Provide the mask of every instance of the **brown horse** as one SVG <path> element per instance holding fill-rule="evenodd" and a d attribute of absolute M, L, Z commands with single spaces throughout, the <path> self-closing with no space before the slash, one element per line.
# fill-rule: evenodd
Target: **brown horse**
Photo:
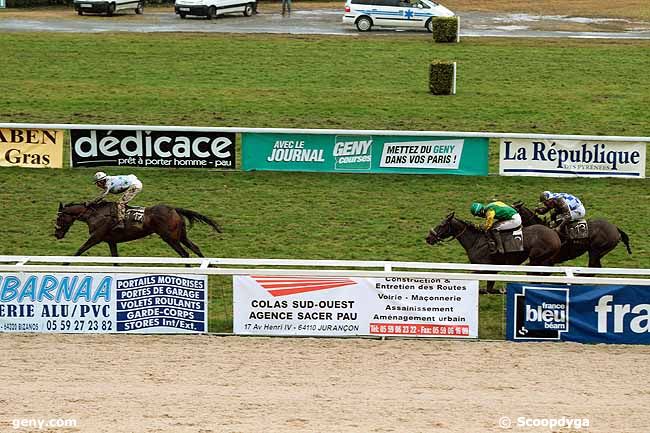
<path fill-rule="evenodd" d="M 204 257 L 198 246 L 188 239 L 184 217 L 189 221 L 190 227 L 196 221 L 207 224 L 218 232 L 222 232 L 218 224 L 210 218 L 190 210 L 172 207 L 162 204 L 144 208 L 144 214 L 141 222 L 137 222 L 127 217 L 124 229 L 113 229 L 115 212 L 114 207 L 116 203 L 103 201 L 97 204 L 73 203 L 65 205 L 59 203 L 54 235 L 58 239 L 62 239 L 74 222 L 78 220 L 84 222 L 88 225 L 90 237 L 77 251 L 74 255 L 79 255 L 101 242 L 106 242 L 109 246 L 112 257 L 118 257 L 117 244 L 142 238 L 154 233 L 159 235 L 168 245 L 182 257 L 189 257 L 189 253 L 181 246 L 184 245 L 200 257 Z"/>
<path fill-rule="evenodd" d="M 471 264 L 516 265 L 522 264 L 527 259 L 530 266 L 552 266 L 557 262 L 556 258 L 560 250 L 561 242 L 556 232 L 542 225 L 535 225 L 523 228 L 524 242 L 524 251 L 499 254 L 491 254 L 486 233 L 474 224 L 455 218 L 454 213 L 450 213 L 437 227 L 431 229 L 426 239 L 427 244 L 434 245 L 446 239 L 457 239 L 466 251 Z M 487 281 L 487 291 L 492 292 L 494 281 Z"/>
<path fill-rule="evenodd" d="M 616 226 L 603 219 L 592 219 L 587 221 L 589 234 L 588 238 L 583 240 L 571 240 L 561 233 L 560 235 L 562 243 L 561 251 L 558 257 L 558 263 L 574 259 L 587 252 L 589 256 L 589 267 L 602 267 L 601 260 L 604 256 L 614 249 L 621 240 L 626 247 L 628 254 L 632 254 L 628 235 Z M 519 213 L 522 219 L 522 224 L 525 226 L 536 224 L 541 224 L 548 225 L 548 221 L 543 219 L 536 214 L 531 209 L 527 208 L 523 202 L 517 202 L 512 205 Z"/>

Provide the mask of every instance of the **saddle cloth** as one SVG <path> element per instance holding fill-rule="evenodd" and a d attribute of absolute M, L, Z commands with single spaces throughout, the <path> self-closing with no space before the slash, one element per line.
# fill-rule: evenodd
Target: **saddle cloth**
<path fill-rule="evenodd" d="M 145 208 L 143 207 L 133 207 L 127 206 L 126 211 L 126 219 L 127 223 L 132 224 L 143 224 L 144 220 L 144 216 Z"/>
<path fill-rule="evenodd" d="M 581 219 L 567 224 L 567 228 L 569 239 L 574 240 L 578 240 L 585 239 L 589 237 L 588 223 L 585 219 Z"/>

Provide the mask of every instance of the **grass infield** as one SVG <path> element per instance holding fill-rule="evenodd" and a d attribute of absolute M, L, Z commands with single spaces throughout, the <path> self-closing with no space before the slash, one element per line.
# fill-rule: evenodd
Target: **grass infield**
<path fill-rule="evenodd" d="M 4 33 L 0 39 L 4 73 L 0 77 L 0 119 L 4 122 L 22 122 L 377 129 L 479 131 L 650 136 L 647 110 L 650 94 L 645 78 L 650 67 L 650 41 L 465 39 L 461 44 L 435 45 L 426 34 L 409 37 L 329 37 L 256 35 L 118 34 L 95 35 Z M 589 217 L 605 217 L 629 233 L 634 255 L 628 256 L 620 246 L 603 261 L 607 267 L 648 267 L 650 180 L 486 177 L 243 172 L 230 173 L 200 170 L 106 169 L 111 173 L 133 172 L 144 181 L 144 191 L 133 204 L 148 205 L 163 202 L 197 211 L 215 218 L 226 230 L 221 236 L 197 225 L 189 235 L 210 257 L 390 260 L 450 262 L 468 261 L 457 242 L 431 247 L 423 243 L 427 230 L 452 210 L 470 220 L 468 208 L 473 199 L 535 202 L 541 190 L 569 191 L 584 199 Z M 56 243 L 52 235 L 57 203 L 86 199 L 96 196 L 91 169 L 38 170 L 0 169 L 1 237 L 0 254 L 71 255 L 88 235 L 84 225 L 75 225 L 65 239 Z M 428 65 L 432 59 L 457 60 L 459 67 L 458 95 L 437 98 L 427 93 Z M 210 326 L 213 331 L 228 331 L 232 290 L 228 278 L 213 278 Z M 503 297 L 484 296 L 481 300 L 481 338 L 503 338 Z M 130 256 L 174 256 L 161 240 L 153 238 L 120 246 L 120 254 Z M 491 173 L 498 172 L 496 142 L 491 144 Z M 108 255 L 108 248 L 101 245 L 91 250 L 92 255 Z M 585 257 L 571 264 L 586 265 Z"/>

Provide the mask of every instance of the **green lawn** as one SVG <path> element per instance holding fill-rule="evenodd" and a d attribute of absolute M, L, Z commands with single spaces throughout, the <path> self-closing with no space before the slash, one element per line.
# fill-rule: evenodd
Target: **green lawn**
<path fill-rule="evenodd" d="M 0 105 L 0 122 L 111 123 L 210 126 L 353 128 L 522 132 L 650 136 L 647 108 L 650 100 L 646 77 L 650 66 L 650 41 L 497 40 L 468 38 L 458 45 L 434 45 L 425 34 L 412 37 L 310 37 L 160 34 L 90 35 L 3 33 L 0 42 L 3 59 Z M 226 230 L 220 235 L 198 225 L 189 234 L 209 257 L 387 260 L 467 262 L 462 250 L 456 242 L 433 247 L 424 244 L 425 233 L 451 210 L 468 219 L 472 200 L 535 201 L 541 190 L 569 191 L 584 199 L 589 215 L 608 218 L 629 233 L 634 254 L 629 257 L 620 246 L 605 259 L 605 266 L 650 267 L 647 216 L 650 206 L 650 180 L 485 177 L 244 172 L 229 173 L 199 170 L 107 169 L 111 173 L 131 171 L 144 181 L 144 191 L 136 200 L 141 206 L 164 202 L 192 209 L 215 218 Z M 86 238 L 86 228 L 76 224 L 65 239 L 56 243 L 52 235 L 57 202 L 89 199 L 97 194 L 90 169 L 61 170 L 0 169 L 1 230 L 0 254 L 71 255 Z M 427 93 L 428 61 L 445 58 L 459 62 L 459 95 L 435 98 Z M 229 330 L 231 288 L 227 279 L 212 279 L 211 330 Z M 503 300 L 498 296 L 481 298 L 481 337 L 501 338 Z M 174 256 L 157 237 L 119 246 L 122 256 Z M 497 172 L 496 145 L 492 145 L 490 170 Z M 101 245 L 90 251 L 95 255 L 108 255 L 108 248 Z M 573 264 L 586 265 L 585 257 Z M 225 308 L 221 296 L 222 288 L 226 295 Z"/>

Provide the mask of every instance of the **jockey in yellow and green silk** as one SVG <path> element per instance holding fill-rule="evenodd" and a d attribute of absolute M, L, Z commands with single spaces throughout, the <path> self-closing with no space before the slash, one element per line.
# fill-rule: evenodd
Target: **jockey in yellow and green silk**
<path fill-rule="evenodd" d="M 485 218 L 486 220 L 483 228 L 487 231 L 492 229 L 497 231 L 501 231 L 515 229 L 521 225 L 521 218 L 518 212 L 513 208 L 500 201 L 495 201 L 486 205 L 476 202 L 472 203 L 470 210 L 472 215 Z"/>

